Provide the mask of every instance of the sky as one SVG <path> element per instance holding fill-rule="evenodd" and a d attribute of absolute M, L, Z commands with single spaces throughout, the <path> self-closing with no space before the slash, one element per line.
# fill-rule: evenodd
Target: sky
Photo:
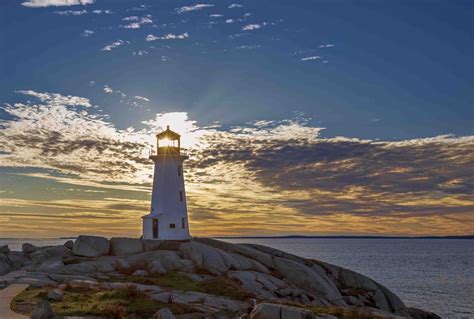
<path fill-rule="evenodd" d="M 0 237 L 50 237 L 92 234 L 111 236 L 140 236 L 142 216 L 149 213 L 153 162 L 147 158 L 156 144 L 154 135 L 168 126 L 182 135 L 182 144 L 190 156 L 184 167 L 191 233 L 196 236 L 306 235 L 460 235 L 474 232 L 474 2 L 426 0 L 382 1 L 368 0 L 260 1 L 0 0 Z"/>

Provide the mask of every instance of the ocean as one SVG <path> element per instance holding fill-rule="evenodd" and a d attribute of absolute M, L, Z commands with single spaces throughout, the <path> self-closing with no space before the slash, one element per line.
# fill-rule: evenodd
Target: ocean
<path fill-rule="evenodd" d="M 357 239 L 313 238 L 236 238 L 230 239 L 222 239 L 234 243 L 255 243 L 275 248 L 304 257 L 320 260 L 357 271 L 381 283 L 398 295 L 408 305 L 435 312 L 443 318 L 454 319 L 461 319 L 474 318 L 474 240 L 464 239 Z M 64 243 L 67 239 L 0 239 L 0 245 L 8 244 L 12 250 L 20 250 L 22 243 L 29 242 L 35 245 L 52 245 Z"/>

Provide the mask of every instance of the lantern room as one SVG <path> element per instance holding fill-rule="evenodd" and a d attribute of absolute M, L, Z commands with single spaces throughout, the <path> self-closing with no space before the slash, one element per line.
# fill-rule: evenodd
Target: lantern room
<path fill-rule="evenodd" d="M 156 135 L 157 139 L 157 155 L 172 154 L 180 154 L 180 135 L 170 129 L 168 125 L 166 130 Z"/>

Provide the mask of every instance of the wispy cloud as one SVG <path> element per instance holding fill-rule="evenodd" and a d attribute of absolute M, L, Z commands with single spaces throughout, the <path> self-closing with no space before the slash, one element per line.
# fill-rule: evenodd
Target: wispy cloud
<path fill-rule="evenodd" d="M 150 99 L 146 98 L 147 97 L 138 96 L 134 96 L 135 99 L 140 100 L 146 102 L 150 102 Z"/>
<path fill-rule="evenodd" d="M 309 57 L 305 57 L 301 58 L 301 61 L 306 61 L 317 60 L 321 59 L 321 56 L 307 56 Z"/>
<path fill-rule="evenodd" d="M 185 39 L 189 37 L 189 34 L 186 32 L 182 34 L 177 34 L 169 33 L 163 36 L 157 36 L 150 34 L 146 36 L 145 40 L 150 42 L 151 41 L 162 40 L 166 40 Z"/>
<path fill-rule="evenodd" d="M 143 25 L 147 24 L 151 24 L 153 23 L 152 16 L 148 14 L 142 17 L 135 16 L 131 16 L 123 18 L 124 19 L 121 20 L 130 22 L 130 23 L 125 25 L 121 25 L 120 27 L 128 29 L 138 29 Z"/>
<path fill-rule="evenodd" d="M 22 3 L 23 6 L 33 8 L 47 7 L 54 6 L 66 6 L 85 5 L 92 4 L 96 1 L 94 0 L 30 0 Z"/>
<path fill-rule="evenodd" d="M 111 43 L 111 44 L 105 46 L 100 50 L 105 51 L 111 51 L 116 48 L 124 45 L 131 44 L 129 43 L 131 42 L 122 40 L 118 40 L 116 41 Z"/>
<path fill-rule="evenodd" d="M 320 47 L 318 48 L 330 48 L 334 47 L 334 44 L 323 44 L 318 46 Z"/>
<path fill-rule="evenodd" d="M 309 233 L 333 231 L 350 233 L 449 234 L 468 232 L 470 226 L 464 221 L 472 220 L 474 179 L 472 175 L 474 136 L 461 137 L 445 136 L 396 141 L 380 141 L 341 137 L 321 138 L 322 128 L 311 125 L 309 120 L 301 118 L 278 121 L 258 121 L 244 125 L 224 128 L 217 125 L 201 127 L 184 113 L 161 113 L 151 120 L 143 122 L 144 128 L 138 131 L 132 128 L 125 130 L 118 129 L 104 116 L 98 115 L 88 98 L 26 90 L 19 92 L 40 101 L 8 104 L 3 109 L 10 117 L 2 122 L 0 167 L 25 167 L 51 170 L 56 173 L 36 174 L 37 178 L 49 178 L 59 183 L 88 187 L 98 191 L 116 191 L 120 188 L 145 192 L 143 202 L 127 203 L 127 197 L 112 204 L 109 199 L 100 202 L 44 202 L 4 200 L 2 212 L 17 210 L 38 214 L 38 210 L 75 213 L 80 219 L 97 214 L 106 218 L 118 210 L 136 209 L 133 224 L 139 229 L 139 215 L 146 212 L 152 172 L 152 166 L 147 158 L 148 152 L 155 145 L 154 134 L 169 125 L 183 136 L 182 145 L 187 148 L 190 157 L 186 164 L 186 177 L 193 232 L 197 234 L 260 234 L 264 231 L 275 233 Z M 129 229 L 126 221 L 117 220 L 115 225 Z M 15 212 L 8 216 L 15 219 Z"/>
<path fill-rule="evenodd" d="M 90 11 L 90 12 L 84 9 L 82 10 L 70 10 L 56 11 L 53 13 L 60 15 L 73 16 L 77 16 L 84 15 L 90 13 L 98 15 L 103 14 L 110 14 L 114 13 L 110 10 L 94 10 Z"/>
<path fill-rule="evenodd" d="M 228 6 L 229 9 L 238 8 L 242 8 L 243 6 L 244 5 L 234 3 Z"/>
<path fill-rule="evenodd" d="M 112 14 L 114 13 L 110 10 L 106 9 L 104 10 L 95 10 L 91 11 L 92 13 L 100 15 L 101 14 Z"/>
<path fill-rule="evenodd" d="M 67 10 L 63 11 L 56 11 L 53 13 L 60 15 L 67 15 L 78 16 L 83 15 L 88 13 L 88 11 L 86 10 Z"/>
<path fill-rule="evenodd" d="M 214 7 L 214 5 L 212 4 L 195 4 L 197 5 L 188 6 L 184 6 L 176 9 L 176 11 L 180 14 L 198 10 L 201 10 L 207 8 Z"/>
<path fill-rule="evenodd" d="M 127 94 L 123 92 L 120 90 L 116 90 L 112 89 L 109 85 L 105 85 L 103 88 L 104 92 L 108 94 L 118 94 L 123 98 L 127 97 Z"/>
<path fill-rule="evenodd" d="M 247 24 L 249 25 L 245 25 L 242 29 L 244 31 L 246 31 L 259 29 L 263 26 L 260 24 Z"/>
<path fill-rule="evenodd" d="M 92 30 L 85 29 L 87 30 L 84 30 L 81 34 L 82 37 L 88 37 L 93 35 L 94 34 L 96 33 Z"/>

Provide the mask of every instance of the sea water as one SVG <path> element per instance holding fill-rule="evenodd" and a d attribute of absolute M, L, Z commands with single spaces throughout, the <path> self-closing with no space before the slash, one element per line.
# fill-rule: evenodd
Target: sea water
<path fill-rule="evenodd" d="M 255 243 L 271 247 L 304 257 L 320 260 L 356 271 L 369 277 L 384 285 L 398 295 L 406 305 L 435 312 L 443 318 L 456 319 L 474 318 L 474 240 L 452 239 L 346 239 L 296 238 L 269 238 L 265 239 L 247 238 L 236 238 L 234 239 L 220 239 L 234 243 Z M 63 244 L 68 239 L 0 239 L 0 245 L 8 244 L 12 250 L 21 250 L 21 243 L 28 242 L 40 246 Z"/>

